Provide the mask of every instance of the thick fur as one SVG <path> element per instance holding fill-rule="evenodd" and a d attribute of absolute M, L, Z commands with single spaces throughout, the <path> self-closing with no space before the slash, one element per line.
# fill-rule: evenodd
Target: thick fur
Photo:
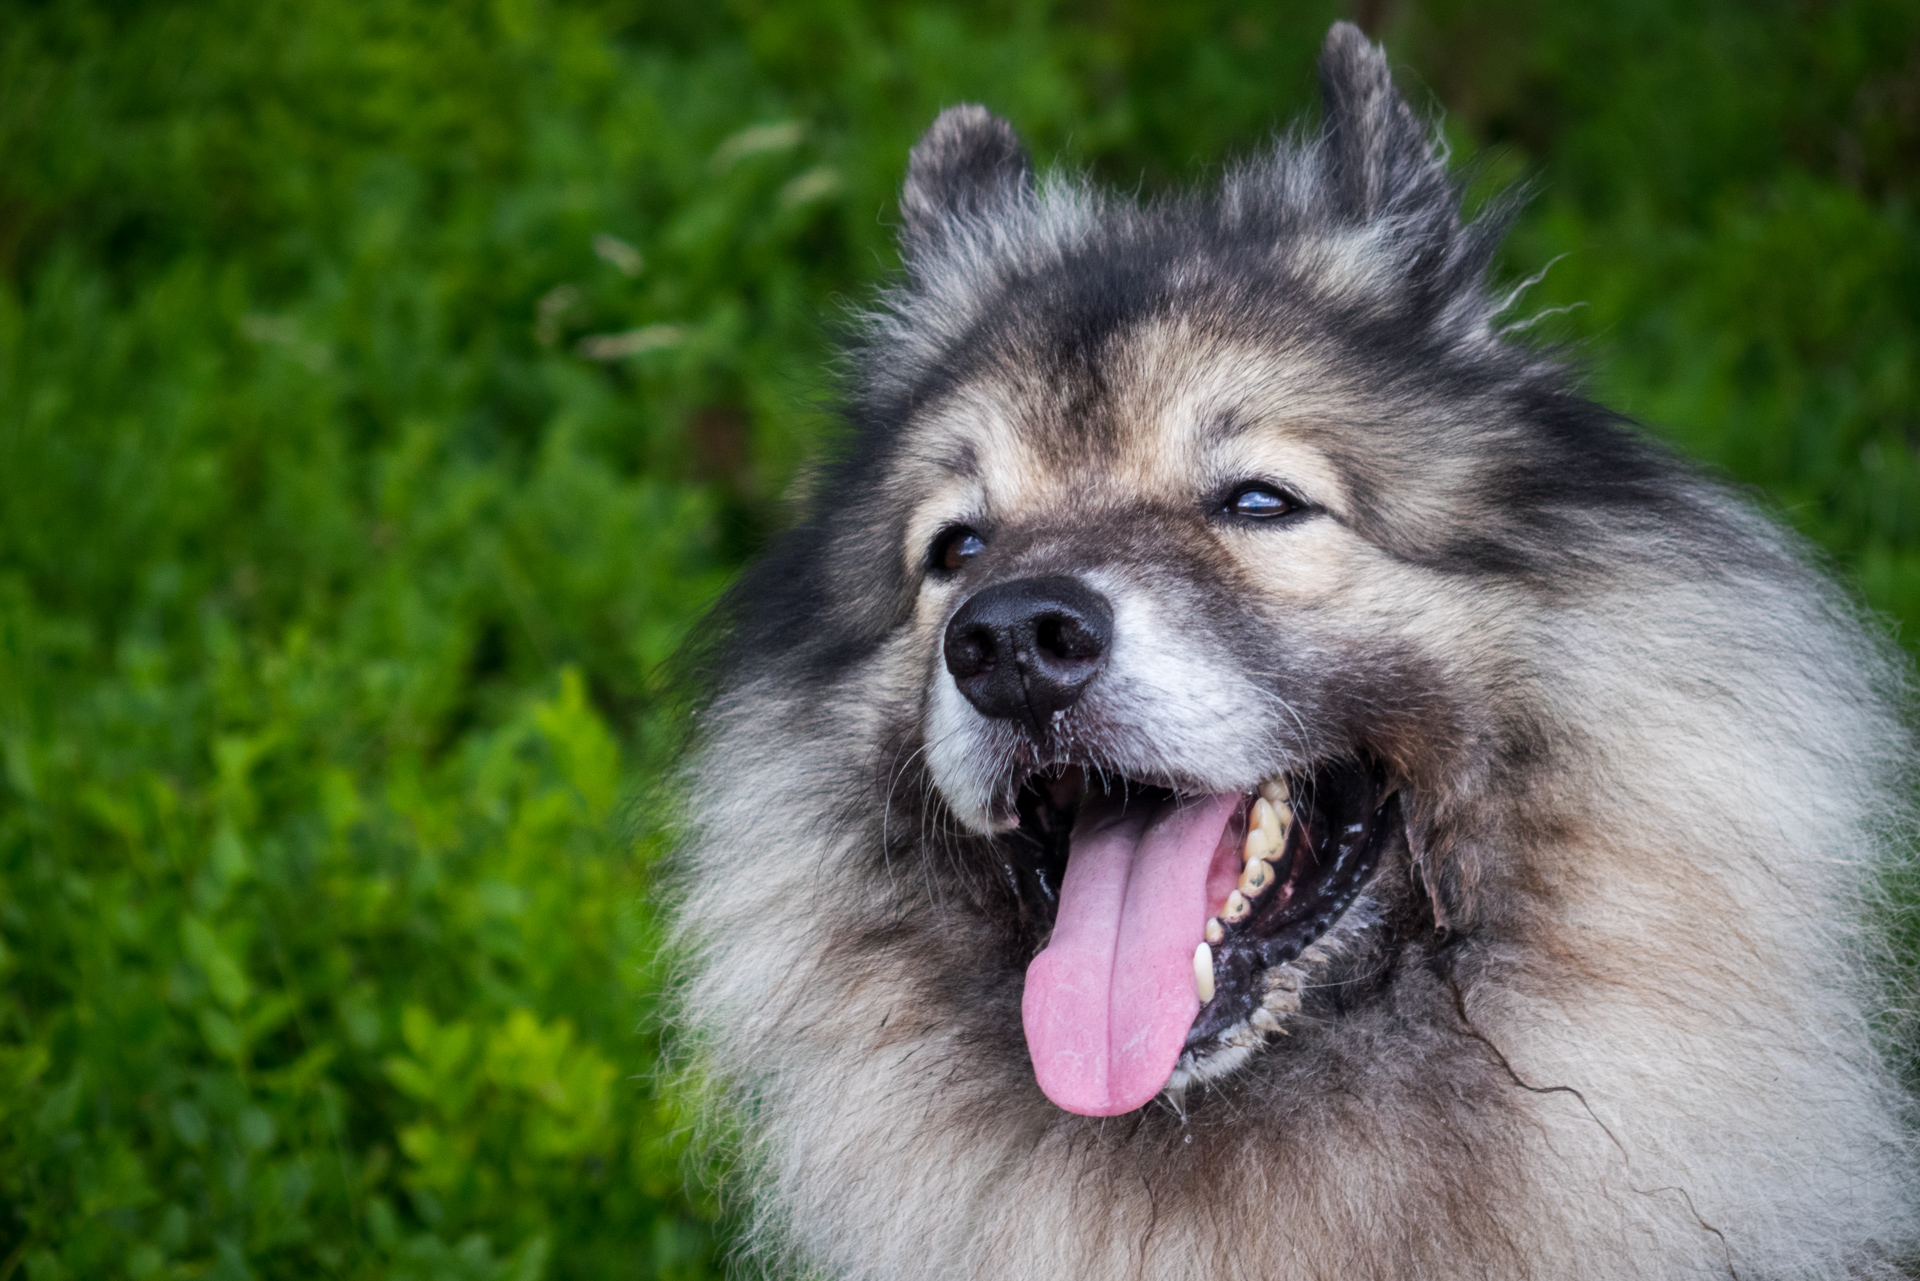
<path fill-rule="evenodd" d="M 1894 1275 L 1917 1243 L 1915 1150 L 1887 1044 L 1871 898 L 1912 831 L 1902 663 L 1788 534 L 1585 398 L 1552 355 L 1502 336 L 1503 299 L 1483 283 L 1499 227 L 1464 221 L 1442 157 L 1394 90 L 1382 55 L 1342 24 L 1324 50 L 1325 124 L 1228 173 L 1217 191 L 1139 206 L 1064 177 L 1037 181 L 1012 130 L 975 106 L 946 111 L 915 150 L 902 202 L 906 274 L 866 324 L 846 448 L 822 475 L 808 514 L 743 580 L 717 618 L 717 687 L 700 720 L 677 912 L 689 965 L 679 1015 L 755 1193 L 750 1243 L 767 1266 L 847 1278 L 1828 1277 Z M 1006 886 L 994 822 L 1008 783 L 1051 751 L 1199 790 L 1245 789 L 1277 769 L 1364 751 L 1400 784 L 1406 832 L 1289 1029 L 1228 1075 L 1130 1115 L 1101 1121 L 1060 1112 L 1036 1088 L 1019 1019 L 1023 974 L 1037 941 Z M 959 701 L 939 659 L 944 622 L 978 584 L 1039 571 L 1080 573 L 1116 602 L 1115 664 L 1051 749 Z M 1259 530 L 1220 519 L 1218 493 L 1247 476 L 1284 482 L 1319 513 Z M 928 543 L 954 522 L 980 527 L 989 550 L 958 579 L 928 570 Z"/>

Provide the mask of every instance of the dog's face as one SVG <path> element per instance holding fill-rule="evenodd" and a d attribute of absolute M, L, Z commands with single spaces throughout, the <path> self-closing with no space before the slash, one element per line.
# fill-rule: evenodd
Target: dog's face
<path fill-rule="evenodd" d="M 1332 378 L 1325 362 L 1187 323 L 1147 322 L 1108 335 L 1073 361 L 1032 365 L 1033 342 L 1055 347 L 1042 316 L 1021 327 L 1026 359 L 989 359 L 912 422 L 906 490 L 923 495 L 903 522 L 902 567 L 918 584 L 912 633 L 927 674 L 923 727 L 926 769 L 958 821 L 996 842 L 1043 949 L 1027 971 L 1024 1011 L 1028 1046 L 1042 1087 L 1063 1108 L 1099 1115 L 1131 1111 L 1165 1088 L 1224 1076 L 1282 1027 L 1336 939 L 1350 952 L 1382 915 L 1369 890 L 1389 853 L 1404 846 L 1398 791 L 1414 774 L 1453 767 L 1458 741 L 1428 742 L 1438 729 L 1458 730 L 1443 653 L 1474 611 L 1432 580 L 1445 570 L 1395 556 L 1394 542 L 1433 545 L 1408 529 L 1369 536 L 1368 524 L 1409 519 L 1473 488 L 1470 462 L 1433 453 L 1406 491 L 1380 502 L 1380 476 L 1356 476 L 1353 460 L 1382 453 L 1354 424 L 1382 417 L 1379 401 Z"/>
<path fill-rule="evenodd" d="M 1486 333 L 1436 342 L 1401 276 L 1369 264 L 1379 245 L 1351 230 L 1280 239 L 1256 254 L 1243 236 L 1180 240 L 1147 218 L 971 291 L 964 337 L 941 353 L 937 378 L 907 387 L 879 493 L 912 617 L 888 651 L 924 674 L 915 754 L 957 825 L 993 841 L 1034 949 L 1023 1000 L 1028 1047 L 1042 1086 L 1061 1107 L 1101 1115 L 1134 1109 L 1162 1090 L 1227 1076 L 1284 1025 L 1331 962 L 1378 961 L 1396 926 L 1432 930 L 1448 908 L 1420 878 L 1419 852 L 1466 782 L 1490 769 L 1533 712 L 1502 654 L 1504 633 L 1525 626 L 1529 603 L 1587 577 L 1578 552 L 1644 468 L 1631 439 L 1604 424 L 1563 440 L 1540 423 L 1525 360 Z M 1010 136 L 984 113 L 937 127 L 918 155 L 908 194 L 933 241 L 990 201 L 968 182 L 939 193 L 940 162 L 964 175 L 987 170 Z"/>

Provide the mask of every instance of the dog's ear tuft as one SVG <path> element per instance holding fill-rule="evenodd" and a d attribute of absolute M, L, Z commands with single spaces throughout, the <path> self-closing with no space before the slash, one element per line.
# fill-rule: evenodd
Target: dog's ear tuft
<path fill-rule="evenodd" d="M 1423 126 L 1395 89 L 1386 56 L 1355 25 L 1341 21 L 1332 26 L 1322 46 L 1318 61 L 1324 108 L 1323 128 L 1329 186 L 1343 213 L 1361 222 L 1377 216 L 1405 197 L 1429 194 L 1435 182 L 1445 185 L 1445 170 L 1430 144 Z"/>
<path fill-rule="evenodd" d="M 1027 198 L 1034 189 L 1029 156 L 1010 125 L 977 104 L 963 104 L 945 109 L 912 150 L 901 203 L 908 246 L 939 241 L 954 220 L 990 216 Z"/>

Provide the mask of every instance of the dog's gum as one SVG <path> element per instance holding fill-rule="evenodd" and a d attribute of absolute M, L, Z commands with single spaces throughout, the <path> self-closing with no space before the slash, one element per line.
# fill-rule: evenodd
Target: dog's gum
<path fill-rule="evenodd" d="M 1193 960 L 1194 975 L 1197 994 L 1201 1003 L 1205 1004 L 1213 999 L 1215 987 L 1212 950 L 1207 942 L 1202 942 L 1196 949 Z"/>
<path fill-rule="evenodd" d="M 1251 910 L 1251 905 L 1247 898 L 1237 889 L 1229 893 L 1220 914 L 1220 919 L 1229 924 L 1237 923 L 1247 917 Z"/>

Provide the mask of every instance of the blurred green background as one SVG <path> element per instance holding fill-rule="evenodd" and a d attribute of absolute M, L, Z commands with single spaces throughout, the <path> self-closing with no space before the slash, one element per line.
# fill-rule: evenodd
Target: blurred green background
<path fill-rule="evenodd" d="M 658 1075 L 659 920 L 647 904 L 674 733 L 659 665 L 769 528 L 798 464 L 831 428 L 828 328 L 890 269 L 894 195 L 909 144 L 942 104 L 977 98 L 1012 118 L 1037 154 L 1146 191 L 1202 179 L 1315 101 L 1310 58 L 1329 19 L 1352 15 L 1389 43 L 1409 95 L 1445 125 L 1478 190 L 1524 175 L 1541 184 L 1500 269 L 1514 281 L 1560 259 L 1530 296 L 1543 335 L 1574 344 L 1605 396 L 1770 499 L 1828 550 L 1891 622 L 1920 622 L 1920 228 L 1920 7 L 1907 0 L 1296 3 L 643 3 L 0 0 L 0 1277 L 693 1277 L 713 1274 L 727 1247 L 719 1202 L 686 1153 L 687 1108 Z"/>

